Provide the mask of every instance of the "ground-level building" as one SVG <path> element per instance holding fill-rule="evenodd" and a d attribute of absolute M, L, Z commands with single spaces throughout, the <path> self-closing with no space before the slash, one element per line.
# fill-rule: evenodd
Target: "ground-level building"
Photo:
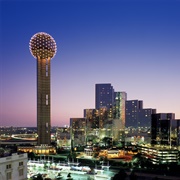
<path fill-rule="evenodd" d="M 32 152 L 38 155 L 43 155 L 56 154 L 56 150 L 55 147 L 46 145 L 43 145 L 39 146 L 18 146 L 18 151 L 25 152 L 27 153 Z"/>
<path fill-rule="evenodd" d="M 23 180 L 27 179 L 27 163 L 28 159 L 27 154 L 28 153 L 20 154 L 15 153 L 10 156 L 0 158 L 0 179 L 9 180 Z"/>
<path fill-rule="evenodd" d="M 138 146 L 138 150 L 142 155 L 143 157 L 147 158 L 154 164 L 177 164 L 179 160 L 179 152 L 177 148 L 168 146 L 159 146 L 144 145 L 140 145 L 142 146 Z"/>

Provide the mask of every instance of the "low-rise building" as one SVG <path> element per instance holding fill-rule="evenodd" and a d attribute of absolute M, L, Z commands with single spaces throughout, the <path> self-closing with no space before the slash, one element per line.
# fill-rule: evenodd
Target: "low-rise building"
<path fill-rule="evenodd" d="M 0 158 L 0 179 L 9 180 L 23 180 L 27 179 L 27 163 L 28 159 L 27 154 L 28 153 L 20 154 L 15 153 L 10 156 Z"/>
<path fill-rule="evenodd" d="M 27 153 L 32 152 L 38 155 L 43 155 L 56 154 L 56 148 L 52 146 L 44 145 L 40 145 L 42 146 L 18 146 L 18 151 L 24 152 Z"/>
<path fill-rule="evenodd" d="M 140 153 L 141 153 L 143 157 L 147 158 L 154 164 L 177 164 L 179 160 L 179 152 L 177 148 L 176 147 L 164 146 L 156 145 L 158 146 L 144 145 L 140 145 L 142 146 L 138 146 L 138 149 Z"/>

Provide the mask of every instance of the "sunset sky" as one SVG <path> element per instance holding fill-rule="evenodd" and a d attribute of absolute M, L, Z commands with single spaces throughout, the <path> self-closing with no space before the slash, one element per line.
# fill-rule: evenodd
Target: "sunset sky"
<path fill-rule="evenodd" d="M 0 111 L 0 126 L 36 126 L 36 61 L 31 54 L 29 50 L 29 42 L 31 37 L 38 32 L 45 32 L 51 35 L 55 40 L 57 44 L 57 53 L 51 62 L 51 121 L 53 126 L 60 126 L 69 125 L 69 118 L 83 117 L 83 109 L 90 108 L 95 108 L 95 84 L 100 83 L 111 83 L 116 91 L 126 91 L 128 100 L 138 99 L 144 101 L 144 108 L 156 108 L 158 113 L 166 113 L 170 112 L 175 113 L 177 119 L 180 119 L 180 0 L 37 0 L 1 0 L 0 3 Z"/>

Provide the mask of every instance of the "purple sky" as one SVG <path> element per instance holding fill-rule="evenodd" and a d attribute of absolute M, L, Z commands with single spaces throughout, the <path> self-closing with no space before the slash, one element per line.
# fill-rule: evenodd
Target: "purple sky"
<path fill-rule="evenodd" d="M 148 0 L 145 2 L 142 0 L 108 0 L 104 1 L 100 0 L 85 1 L 77 0 L 44 0 L 37 1 L 33 0 L 25 1 L 1 0 L 0 5 L 0 94 L 0 126 L 4 125 L 9 126 L 36 126 L 36 61 L 29 52 L 29 42 L 31 37 L 38 32 L 45 32 L 51 35 L 55 40 L 57 44 L 57 53 L 51 62 L 51 117 L 52 125 L 62 126 L 69 123 L 69 118 L 83 117 L 83 109 L 95 107 L 95 83 L 111 83 L 116 91 L 126 91 L 128 100 L 138 99 L 144 101 L 144 108 L 156 108 L 159 113 L 165 113 L 170 112 L 175 113 L 176 118 L 180 119 L 180 1 L 176 0 Z"/>

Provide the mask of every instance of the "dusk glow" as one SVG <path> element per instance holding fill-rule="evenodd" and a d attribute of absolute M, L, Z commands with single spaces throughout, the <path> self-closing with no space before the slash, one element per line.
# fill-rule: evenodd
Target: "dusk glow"
<path fill-rule="evenodd" d="M 95 84 L 100 83 L 110 83 L 116 91 L 126 91 L 128 100 L 138 99 L 144 101 L 144 108 L 152 108 L 157 109 L 157 113 L 175 113 L 176 119 L 180 119 L 180 27 L 180 1 L 173 0 L 157 1 L 149 0 L 145 1 L 137 0 L 126 0 L 86 1 L 81 0 L 73 1 L 69 0 L 25 1 L 18 1 L 4 0 L 0 2 L 1 9 L 0 12 L 0 25 L 1 29 L 0 34 L 0 59 L 1 63 L 0 70 L 0 126 L 36 126 L 36 102 L 36 63 L 29 50 L 29 40 L 36 32 L 46 32 L 51 35 L 56 41 L 58 49 L 56 55 L 51 62 L 51 124 L 54 126 L 60 126 L 69 125 L 70 118 L 79 118 L 83 117 L 83 110 L 89 108 L 95 108 Z"/>

